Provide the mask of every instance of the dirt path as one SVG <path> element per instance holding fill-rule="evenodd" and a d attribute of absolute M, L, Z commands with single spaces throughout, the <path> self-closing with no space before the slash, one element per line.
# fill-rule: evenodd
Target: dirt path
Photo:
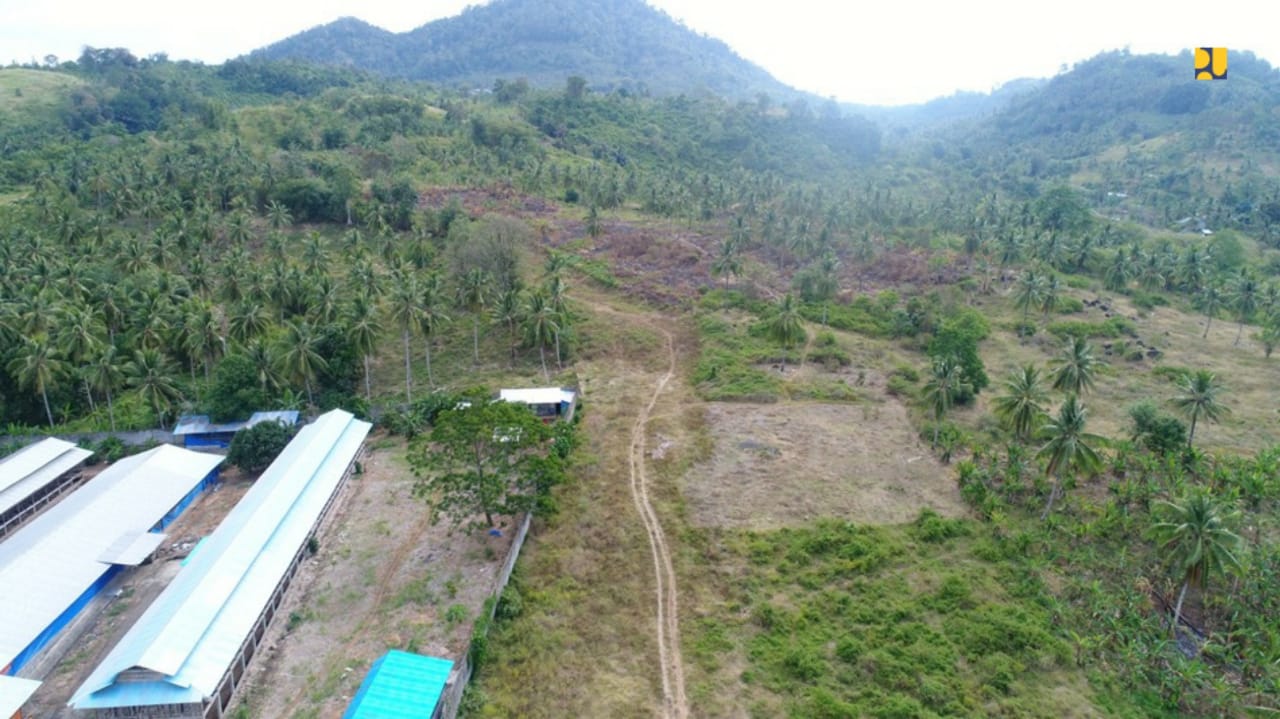
<path fill-rule="evenodd" d="M 664 697 L 664 716 L 670 719 L 687 719 L 689 712 L 684 683 L 684 673 L 680 637 L 678 591 L 674 567 L 663 529 L 650 500 L 646 468 L 648 423 L 660 396 L 676 372 L 676 358 L 673 335 L 646 317 L 622 312 L 602 304 L 592 303 L 594 309 L 641 322 L 651 327 L 664 337 L 668 360 L 667 369 L 657 383 L 648 403 L 640 411 L 633 426 L 629 455 L 630 488 L 635 506 L 645 528 L 652 554 L 655 579 L 656 616 L 656 637 L 658 645 Z"/>

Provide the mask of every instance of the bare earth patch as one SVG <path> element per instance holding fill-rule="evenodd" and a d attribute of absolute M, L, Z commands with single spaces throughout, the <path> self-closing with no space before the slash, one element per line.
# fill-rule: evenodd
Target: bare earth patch
<path fill-rule="evenodd" d="M 946 516 L 959 516 L 965 511 L 951 472 L 937 462 L 913 432 L 904 407 L 895 401 L 872 404 L 836 404 L 797 402 L 768 404 L 709 403 L 706 407 L 708 429 L 714 445 L 710 459 L 692 467 L 684 482 L 692 520 L 699 525 L 765 530 L 805 523 L 820 517 L 838 517 L 865 524 L 894 524 L 912 521 L 926 506 Z"/>
<path fill-rule="evenodd" d="M 320 552 L 299 571 L 276 620 L 267 632 L 267 650 L 252 663 L 242 699 L 250 717 L 340 717 L 373 662 L 390 649 L 400 649 L 459 661 L 466 651 L 473 626 L 511 544 L 513 526 L 507 517 L 501 536 L 451 531 L 447 521 L 432 526 L 426 501 L 413 496 L 414 478 L 406 459 L 403 441 L 374 438 L 369 442 L 374 447 L 363 462 L 364 473 L 353 477 L 341 491 L 346 495 L 320 533 Z"/>

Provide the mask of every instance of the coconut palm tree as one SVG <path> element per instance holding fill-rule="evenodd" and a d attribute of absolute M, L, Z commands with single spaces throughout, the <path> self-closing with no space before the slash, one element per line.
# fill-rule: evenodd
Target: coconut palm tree
<path fill-rule="evenodd" d="M 8 365 L 8 369 L 20 385 L 33 390 L 41 396 L 49 427 L 55 426 L 48 399 L 48 388 L 65 372 L 65 363 L 57 354 L 43 335 L 36 335 L 32 337 L 25 337 L 22 345 Z"/>
<path fill-rule="evenodd" d="M 952 358 L 948 357 L 934 360 L 930 377 L 924 388 L 924 398 L 933 410 L 934 418 L 933 447 L 937 448 L 940 427 L 943 417 L 961 393 L 969 389 L 969 385 L 963 380 L 963 368 Z"/>
<path fill-rule="evenodd" d="M 412 402 L 412 380 L 410 342 L 412 335 L 421 329 L 422 313 L 422 295 L 415 275 L 411 273 L 397 275 L 392 292 L 390 308 L 392 320 L 401 330 L 404 351 L 406 402 Z"/>
<path fill-rule="evenodd" d="M 125 363 L 123 370 L 128 386 L 138 391 L 143 400 L 150 404 L 155 412 L 160 428 L 164 427 L 166 414 L 181 394 L 176 383 L 172 361 L 157 349 L 139 349 L 134 352 L 132 359 Z"/>
<path fill-rule="evenodd" d="M 114 416 L 113 391 L 121 386 L 125 376 L 121 370 L 121 361 L 116 347 L 111 344 L 105 344 L 100 347 L 99 352 L 86 367 L 86 379 L 93 389 L 103 393 L 107 402 L 111 431 L 116 431 L 116 421 Z"/>
<path fill-rule="evenodd" d="M 478 331 L 481 313 L 488 303 L 491 281 L 489 274 L 480 268 L 473 268 L 463 275 L 457 289 L 457 297 L 458 305 L 470 313 L 473 319 L 473 360 L 474 364 L 479 364 L 478 349 Z"/>
<path fill-rule="evenodd" d="M 1059 357 L 1051 362 L 1055 368 L 1054 372 L 1053 389 L 1079 395 L 1092 390 L 1098 363 L 1094 355 L 1092 345 L 1083 338 L 1072 336 L 1067 340 Z"/>
<path fill-rule="evenodd" d="M 1074 393 L 1070 394 L 1060 407 L 1057 415 L 1041 429 L 1041 433 L 1046 441 L 1037 454 L 1037 458 L 1047 458 L 1046 474 L 1053 479 L 1053 487 L 1041 519 L 1047 518 L 1057 497 L 1061 495 L 1061 477 L 1063 473 L 1094 472 L 1101 462 L 1091 444 L 1101 441 L 1100 437 L 1085 432 L 1087 410 Z"/>
<path fill-rule="evenodd" d="M 549 381 L 549 374 L 546 363 L 545 350 L 548 345 L 553 343 L 555 335 L 559 332 L 558 316 L 544 290 L 539 289 L 530 293 L 524 315 L 524 329 L 527 343 L 538 347 L 545 380 Z"/>
<path fill-rule="evenodd" d="M 1202 339 L 1206 339 L 1213 319 L 1223 306 L 1227 298 L 1220 284 L 1215 282 L 1204 286 L 1196 297 L 1196 306 L 1207 317 Z"/>
<path fill-rule="evenodd" d="M 1039 307 L 1041 311 L 1046 317 L 1055 311 L 1061 302 L 1061 282 L 1056 274 L 1050 274 L 1046 280 L 1042 283 L 1042 287 L 1039 299 Z"/>
<path fill-rule="evenodd" d="M 786 358 L 786 353 L 805 337 L 805 331 L 801 319 L 800 310 L 792 294 L 788 293 L 776 305 L 774 316 L 770 319 L 767 328 L 768 336 L 775 342 L 781 345 L 783 350 L 782 366 L 785 370 Z"/>
<path fill-rule="evenodd" d="M 432 273 L 424 280 L 421 298 L 420 327 L 424 340 L 425 356 L 429 387 L 434 388 L 434 381 L 432 372 L 431 351 L 435 336 L 442 327 L 450 322 L 451 318 L 444 312 L 444 297 L 443 282 L 438 274 Z"/>
<path fill-rule="evenodd" d="M 366 295 L 357 295 L 349 307 L 347 313 L 347 327 L 353 346 L 362 356 L 367 399 L 371 400 L 371 372 L 370 368 L 371 356 L 375 351 L 383 329 L 379 319 L 376 304 Z"/>
<path fill-rule="evenodd" d="M 1239 518 L 1239 512 L 1228 503 L 1219 501 L 1203 488 L 1195 488 L 1177 502 L 1160 501 L 1158 507 L 1164 517 L 1151 528 L 1169 563 L 1181 577 L 1182 584 L 1170 626 L 1176 637 L 1176 629 L 1188 588 L 1192 586 L 1203 589 L 1210 575 L 1220 571 L 1238 571 L 1241 565 L 1237 557 L 1243 542 L 1229 527 Z"/>
<path fill-rule="evenodd" d="M 260 337 L 254 337 L 244 345 L 244 354 L 252 364 L 261 389 L 265 392 L 279 387 L 281 383 L 277 368 L 279 364 L 275 347 L 266 343 Z"/>
<path fill-rule="evenodd" d="M 1032 436 L 1045 414 L 1044 404 L 1047 400 L 1047 394 L 1044 389 L 1040 370 L 1031 363 L 1013 371 L 1003 383 L 1004 393 L 994 399 L 994 412 L 1012 429 L 1019 440 L 1025 441 Z"/>
<path fill-rule="evenodd" d="M 740 257 L 741 249 L 738 242 L 731 237 L 723 239 L 711 268 L 711 275 L 723 278 L 725 291 L 727 290 L 730 278 L 741 274 L 742 266 Z"/>
<path fill-rule="evenodd" d="M 1033 269 L 1028 268 L 1019 277 L 1016 285 L 1014 298 L 1016 307 L 1023 311 L 1023 323 L 1026 324 L 1029 320 L 1029 313 L 1032 307 L 1038 306 L 1041 302 L 1043 293 L 1044 281 Z"/>
<path fill-rule="evenodd" d="M 303 382 L 309 405 L 315 405 L 312 384 L 319 372 L 327 368 L 327 362 L 319 351 L 321 338 L 312 325 L 306 321 L 297 323 L 290 321 L 284 324 L 285 332 L 279 358 L 284 375 Z"/>
<path fill-rule="evenodd" d="M 1188 446 L 1192 443 L 1198 419 L 1202 416 L 1211 421 L 1216 422 L 1230 410 L 1219 402 L 1219 396 L 1223 388 L 1214 373 L 1208 370 L 1201 369 L 1182 377 L 1179 383 L 1180 394 L 1173 400 L 1176 407 L 1182 411 L 1190 420 L 1188 439 Z"/>
<path fill-rule="evenodd" d="M 1239 322 L 1238 331 L 1233 346 L 1238 346 L 1242 333 L 1244 325 L 1258 308 L 1261 290 L 1260 283 L 1245 269 L 1232 283 L 1230 302 L 1232 307 L 1235 311 Z"/>
<path fill-rule="evenodd" d="M 516 328 L 523 316 L 522 290 L 517 282 L 500 293 L 494 305 L 492 316 L 495 324 L 503 325 L 507 328 L 511 353 L 511 360 L 514 365 L 516 353 Z"/>

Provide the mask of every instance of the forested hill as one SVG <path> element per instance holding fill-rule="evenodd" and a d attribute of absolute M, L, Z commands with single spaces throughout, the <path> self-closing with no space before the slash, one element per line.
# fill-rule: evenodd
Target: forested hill
<path fill-rule="evenodd" d="M 1280 162 L 1280 72 L 1249 52 L 1232 52 L 1229 79 L 1215 82 L 1194 81 L 1191 55 L 1137 55 L 1117 50 L 1083 61 L 1031 91 L 1015 95 L 1006 106 L 982 117 L 940 129 L 916 147 L 920 160 L 945 173 L 976 183 L 977 189 L 1009 196 L 1034 196 L 1044 186 L 1065 184 L 1085 191 L 1095 208 L 1113 217 L 1133 219 L 1155 227 L 1178 229 L 1190 215 L 1195 226 L 1244 226 L 1261 211 L 1260 201 L 1270 197 Z"/>
<path fill-rule="evenodd" d="M 471 7 L 458 16 L 434 21 L 407 33 L 393 34 L 349 17 L 299 34 L 251 53 L 250 58 L 303 60 L 317 63 L 349 65 L 392 77 L 422 80 L 440 84 L 490 88 L 497 79 L 516 80 L 522 77 L 535 86 L 561 86 L 570 75 L 585 78 L 592 88 L 602 90 L 625 89 L 658 94 L 709 93 L 733 99 L 754 99 L 760 92 L 785 101 L 801 94 L 771 77 L 766 71 L 736 55 L 725 43 L 692 31 L 641 0 L 495 0 L 487 5 Z"/>

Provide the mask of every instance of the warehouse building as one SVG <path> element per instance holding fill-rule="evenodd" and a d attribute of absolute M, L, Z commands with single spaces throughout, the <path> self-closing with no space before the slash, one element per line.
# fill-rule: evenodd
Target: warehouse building
<path fill-rule="evenodd" d="M 307 553 L 309 543 L 361 451 L 371 425 L 335 409 L 303 428 L 197 551 L 170 584 L 74 694 L 69 706 L 102 717 L 177 717 L 195 719 L 220 719 L 225 713 L 252 657 L 257 651 L 293 577 Z"/>
<path fill-rule="evenodd" d="M 197 453 L 166 445 L 120 460 L 0 542 L 0 697 L 14 697 L 32 685 L 14 680 L 120 571 L 144 562 L 164 540 L 163 529 L 206 488 L 216 482 L 221 457 Z"/>
<path fill-rule="evenodd" d="M 76 471 L 92 452 L 65 441 L 53 438 L 47 438 L 0 460 L 0 538 L 14 531 L 44 507 L 78 484 L 83 476 Z"/>

